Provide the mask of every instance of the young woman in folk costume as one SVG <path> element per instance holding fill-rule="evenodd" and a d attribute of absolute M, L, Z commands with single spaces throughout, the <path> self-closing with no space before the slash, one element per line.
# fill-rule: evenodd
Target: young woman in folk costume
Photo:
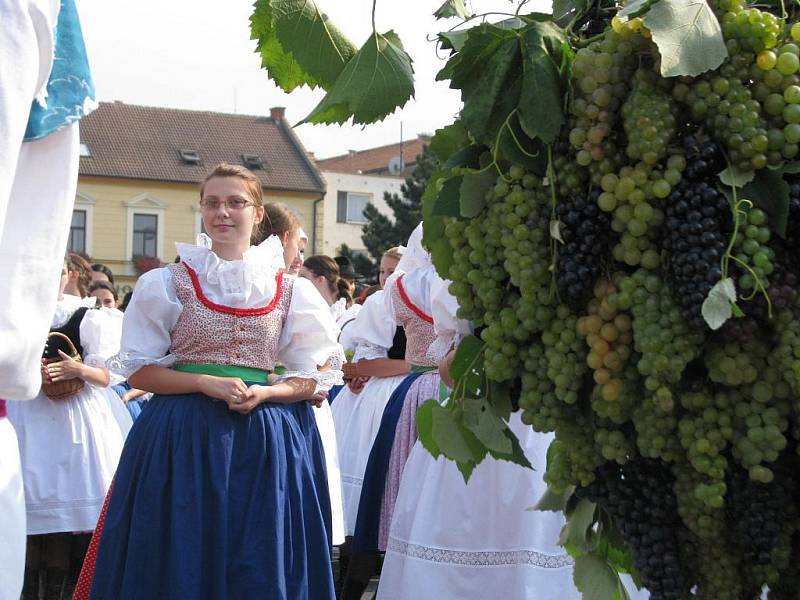
<path fill-rule="evenodd" d="M 313 413 L 316 419 L 324 450 L 332 520 L 331 544 L 336 545 L 344 543 L 344 522 L 340 472 L 335 430 L 330 405 L 327 401 L 315 406 Z M 273 234 L 282 242 L 286 256 L 286 265 L 296 267 L 302 244 L 300 237 L 302 230 L 298 219 L 285 205 L 270 202 L 265 204 L 265 216 L 255 239 L 265 239 Z M 345 359 L 341 346 L 337 344 L 334 351 L 328 356 L 327 363 L 334 369 L 340 369 Z M 327 323 L 338 340 L 339 328 L 331 316 Z M 323 302 L 327 308 L 329 303 L 323 298 Z M 330 317 L 330 308 L 327 313 Z"/>
<path fill-rule="evenodd" d="M 139 281 L 125 315 L 122 348 L 113 362 L 135 387 L 155 392 L 150 404 L 134 424 L 122 454 L 99 543 L 91 598 L 120 600 L 145 598 L 218 599 L 259 598 L 334 599 L 330 560 L 330 511 L 323 450 L 309 398 L 321 399 L 319 392 L 341 377 L 339 371 L 318 371 L 338 349 L 327 307 L 309 282 L 284 276 L 283 271 L 293 258 L 291 238 L 285 249 L 276 235 L 251 248 L 251 233 L 264 217 L 261 182 L 253 173 L 239 166 L 219 165 L 201 187 L 201 208 L 211 247 L 177 244 L 182 262 L 146 273 Z M 268 384 L 268 375 L 279 362 L 289 370 L 277 382 Z"/>
<path fill-rule="evenodd" d="M 370 572 L 362 566 L 368 564 L 364 556 L 385 550 L 391 518 L 402 472 L 405 461 L 416 439 L 415 415 L 417 407 L 427 399 L 438 397 L 440 380 L 435 363 L 427 357 L 428 347 L 435 338 L 429 294 L 432 278 L 436 277 L 429 255 L 421 246 L 421 225 L 412 233 L 406 250 L 395 271 L 388 279 L 380 299 L 384 319 L 393 326 L 402 326 L 405 331 L 406 341 L 405 359 L 412 371 L 395 388 L 384 409 L 379 427 L 366 464 L 359 503 L 353 542 L 354 565 L 349 569 L 344 590 L 344 599 L 357 598 L 360 590 L 367 584 Z"/>
<path fill-rule="evenodd" d="M 90 537 L 118 462 L 124 439 L 131 425 L 131 419 L 118 396 L 109 386 L 111 379 L 104 362 L 119 350 L 123 313 L 109 309 L 94 309 L 96 298 L 65 294 L 64 290 L 70 280 L 68 262 L 63 263 L 59 296 L 43 358 L 57 360 L 42 365 L 42 378 L 47 386 L 31 401 L 8 403 L 8 417 L 18 436 L 26 504 L 28 544 L 23 598 L 69 598 L 75 584 Z M 58 384 L 75 379 L 82 381 L 82 387 L 59 399 L 52 399 L 46 395 L 50 384 Z M 72 358 L 70 342 L 79 353 L 79 359 Z"/>
<path fill-rule="evenodd" d="M 409 372 L 410 366 L 405 360 L 405 334 L 402 328 L 394 323 L 394 318 L 387 317 L 382 290 L 371 295 L 365 302 L 356 319 L 343 330 L 340 340 L 345 346 L 344 336 L 354 348 L 353 360 L 347 365 L 351 375 L 346 387 L 338 394 L 332 408 L 336 430 L 344 495 L 346 535 L 351 537 L 354 533 L 364 474 L 369 454 L 378 431 L 384 410 L 392 393 Z M 381 262 L 385 268 L 381 270 L 379 284 L 383 286 L 399 260 L 385 254 Z"/>

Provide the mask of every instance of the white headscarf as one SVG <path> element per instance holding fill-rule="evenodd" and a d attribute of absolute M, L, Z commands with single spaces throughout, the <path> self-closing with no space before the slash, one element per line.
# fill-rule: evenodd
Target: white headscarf
<path fill-rule="evenodd" d="M 431 256 L 429 252 L 423 248 L 422 244 L 423 230 L 423 224 L 421 221 L 410 235 L 405 249 L 395 271 L 408 272 L 416 268 L 431 266 L 432 262 Z"/>

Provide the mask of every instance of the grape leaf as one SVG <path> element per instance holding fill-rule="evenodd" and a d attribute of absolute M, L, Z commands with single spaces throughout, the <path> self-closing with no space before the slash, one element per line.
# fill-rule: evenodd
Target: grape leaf
<path fill-rule="evenodd" d="M 559 22 L 565 22 L 568 17 L 572 17 L 577 11 L 585 11 L 591 3 L 591 0 L 553 0 L 552 5 L 552 20 Z"/>
<path fill-rule="evenodd" d="M 508 428 L 505 422 L 498 418 L 489 407 L 486 401 L 482 399 L 465 399 L 464 404 L 465 422 L 467 427 L 488 450 L 500 454 L 510 454 L 512 450 L 512 443 L 504 434 Z"/>
<path fill-rule="evenodd" d="M 518 110 L 520 125 L 530 138 L 539 138 L 546 144 L 552 143 L 556 138 L 564 122 L 563 105 L 564 91 L 559 70 L 561 62 L 561 39 L 557 45 L 557 54 L 551 55 L 546 47 L 547 43 L 543 31 L 546 25 L 537 23 L 526 30 L 523 42 L 523 54 L 522 59 L 523 75 L 522 86 Z"/>
<path fill-rule="evenodd" d="M 439 33 L 438 36 L 439 42 L 443 50 L 451 50 L 451 54 L 460 51 L 467 40 L 469 35 L 469 29 L 463 29 L 465 30 L 460 30 L 444 32 Z"/>
<path fill-rule="evenodd" d="M 364 45 L 348 62 L 324 98 L 302 122 L 321 123 L 344 123 L 352 117 L 354 123 L 366 125 L 381 120 L 403 105 L 414 95 L 414 84 L 411 57 L 406 53 L 399 38 L 392 30 L 384 34 L 373 33 Z"/>
<path fill-rule="evenodd" d="M 571 512 L 567 516 L 567 520 L 561 532 L 559 542 L 563 546 L 572 546 L 580 549 L 586 542 L 587 538 L 587 534 L 594 522 L 596 504 L 584 498 L 579 501 Z"/>
<path fill-rule="evenodd" d="M 459 175 L 446 179 L 442 184 L 433 207 L 430 214 L 436 216 L 450 216 L 458 217 L 460 214 L 460 192 L 459 192 L 463 177 Z"/>
<path fill-rule="evenodd" d="M 574 492 L 574 486 L 570 486 L 565 490 L 560 492 L 556 491 L 549 487 L 535 505 L 527 510 L 547 511 L 552 512 L 565 512 L 568 499 Z"/>
<path fill-rule="evenodd" d="M 701 310 L 702 315 L 705 321 L 712 330 L 718 330 L 732 315 L 732 306 L 736 301 L 736 293 L 734 281 L 729 277 L 719 281 L 712 287 L 702 305 Z"/>
<path fill-rule="evenodd" d="M 467 335 L 458 345 L 453 361 L 450 365 L 450 375 L 455 382 L 466 377 L 471 373 L 478 375 L 477 371 L 483 369 L 483 351 L 486 345 L 481 339 L 473 335 Z M 480 386 L 480 381 L 476 384 Z"/>
<path fill-rule="evenodd" d="M 426 401 L 417 409 L 416 416 L 416 423 L 418 439 L 424 448 L 435 458 L 441 457 L 441 452 L 434 438 L 433 431 L 433 410 L 440 406 L 436 400 L 431 399 Z"/>
<path fill-rule="evenodd" d="M 283 49 L 291 54 L 295 61 L 325 89 L 330 89 L 345 66 L 356 53 L 356 48 L 319 10 L 313 0 L 270 0 L 273 30 Z"/>
<path fill-rule="evenodd" d="M 464 167 L 472 169 L 480 169 L 480 158 L 483 153 L 487 151 L 487 146 L 480 144 L 470 144 L 451 155 L 444 163 L 444 168 L 451 168 Z"/>
<path fill-rule="evenodd" d="M 257 40 L 256 50 L 261 56 L 262 68 L 267 70 L 268 77 L 274 81 L 281 89 L 287 93 L 305 84 L 314 89 L 322 84 L 316 78 L 304 70 L 291 53 L 283 47 L 274 30 L 272 10 L 270 0 L 258 0 L 254 6 L 254 11 L 250 18 L 251 32 L 251 39 Z"/>
<path fill-rule="evenodd" d="M 436 130 L 430 142 L 429 148 L 437 158 L 439 162 L 443 163 L 460 149 L 470 144 L 470 140 L 466 129 L 460 119 L 447 126 Z"/>
<path fill-rule="evenodd" d="M 644 18 L 645 24 L 649 29 L 661 55 L 661 75 L 665 77 L 684 76 L 694 76 L 719 67 L 728 55 L 719 22 L 706 0 L 660 0 L 651 6 Z"/>
<path fill-rule="evenodd" d="M 658 2 L 658 0 L 631 0 L 616 14 L 622 22 L 641 16 L 647 12 L 654 3 Z"/>
<path fill-rule="evenodd" d="M 573 574 L 573 580 L 577 589 L 582 592 L 582 600 L 613 600 L 619 598 L 623 598 L 624 588 L 619 577 L 613 568 L 604 559 L 592 554 L 586 554 L 575 559 Z"/>
<path fill-rule="evenodd" d="M 466 7 L 465 0 L 447 0 L 434 12 L 434 16 L 438 19 L 457 17 L 464 19 L 468 18 L 471 15 Z"/>
<path fill-rule="evenodd" d="M 521 129 L 517 115 L 511 115 L 499 136 L 498 145 L 500 156 L 513 164 L 517 164 L 536 174 L 541 176 L 545 174 L 547 167 L 547 154 L 545 146 L 540 139 L 530 139 Z"/>
<path fill-rule="evenodd" d="M 755 178 L 755 171 L 750 171 L 744 172 L 739 170 L 736 166 L 731 165 L 719 173 L 718 177 L 723 184 L 730 187 L 741 187 L 750 182 Z"/>
<path fill-rule="evenodd" d="M 491 167 L 482 171 L 476 172 L 471 172 L 464 175 L 460 189 L 460 206 L 461 216 L 468 218 L 476 217 L 486 205 L 486 195 L 490 187 L 494 185 L 497 179 L 497 172 Z"/>
<path fill-rule="evenodd" d="M 448 272 L 453 263 L 453 249 L 445 235 L 445 225 L 444 218 L 433 214 L 438 197 L 440 181 L 451 174 L 441 169 L 437 169 L 430 177 L 422 196 L 423 235 L 422 244 L 431 253 L 432 261 L 438 272 L 444 279 L 448 278 Z"/>

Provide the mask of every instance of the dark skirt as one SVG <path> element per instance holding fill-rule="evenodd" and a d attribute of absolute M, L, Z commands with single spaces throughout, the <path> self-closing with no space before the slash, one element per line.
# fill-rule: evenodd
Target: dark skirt
<path fill-rule="evenodd" d="M 385 408 L 376 438 L 371 449 L 364 476 L 353 540 L 353 553 L 377 551 L 382 503 L 390 458 L 398 422 L 407 395 L 413 384 L 423 373 L 411 373 L 394 390 Z"/>
<path fill-rule="evenodd" d="M 261 405 L 247 415 L 240 415 L 202 394 L 154 396 L 131 429 L 120 460 L 100 542 L 91 595 L 93 599 L 229 600 L 249 598 L 299 600 L 330 600 L 334 598 L 330 541 L 330 510 L 324 455 L 311 406 L 307 403 Z"/>

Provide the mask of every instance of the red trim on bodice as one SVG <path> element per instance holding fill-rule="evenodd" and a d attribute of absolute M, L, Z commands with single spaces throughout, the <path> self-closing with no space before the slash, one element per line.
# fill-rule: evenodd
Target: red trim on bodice
<path fill-rule="evenodd" d="M 402 281 L 404 275 L 402 275 L 397 278 L 396 282 L 399 295 L 404 304 L 416 315 L 424 321 L 430 324 L 433 324 L 433 318 L 428 315 L 413 303 L 408 296 L 403 286 Z"/>
<path fill-rule="evenodd" d="M 279 272 L 276 276 L 276 280 L 277 288 L 274 297 L 268 305 L 262 307 L 248 308 L 235 308 L 215 303 L 206 297 L 203 291 L 196 273 L 187 263 L 182 262 L 189 275 L 197 298 L 208 308 L 215 311 L 240 317 L 259 316 L 265 315 L 274 310 L 280 301 L 282 293 L 283 277 L 283 272 Z"/>

